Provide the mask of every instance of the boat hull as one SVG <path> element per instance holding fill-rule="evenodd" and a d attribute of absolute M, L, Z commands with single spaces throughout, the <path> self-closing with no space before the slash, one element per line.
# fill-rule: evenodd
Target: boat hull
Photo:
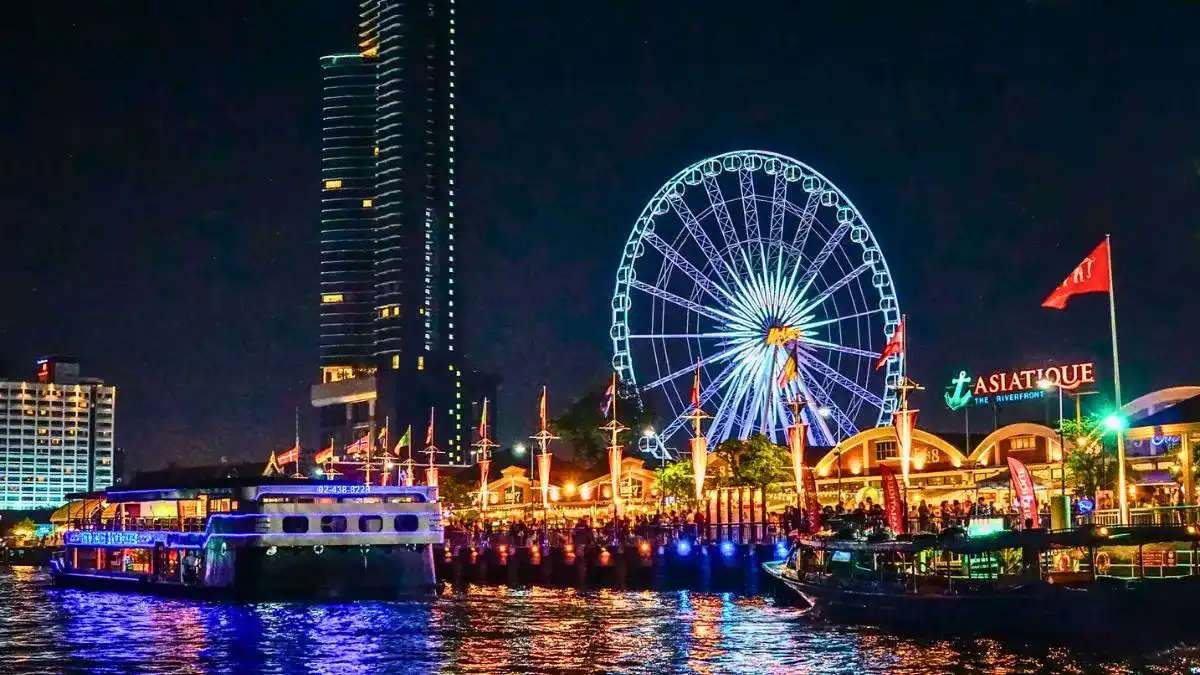
<path fill-rule="evenodd" d="M 1129 635 L 1128 630 L 1146 625 L 1189 625 L 1190 608 L 1200 601 L 1200 577 L 1168 580 L 1149 579 L 1132 582 L 1101 579 L 1080 589 L 1039 582 L 1005 592 L 977 593 L 933 593 L 923 594 L 870 589 L 868 584 L 836 585 L 789 576 L 780 565 L 763 565 L 765 569 L 781 588 L 811 608 L 812 615 L 836 622 L 952 631 L 956 633 L 1029 633 L 1041 635 Z"/>
<path fill-rule="evenodd" d="M 366 547 L 304 547 L 248 548 L 240 550 L 227 569 L 190 583 L 160 579 L 150 575 L 109 574 L 63 568 L 51 571 L 56 584 L 68 588 L 144 593 L 176 597 L 247 600 L 300 599 L 385 599 L 432 594 L 437 588 L 431 545 L 395 545 Z"/>

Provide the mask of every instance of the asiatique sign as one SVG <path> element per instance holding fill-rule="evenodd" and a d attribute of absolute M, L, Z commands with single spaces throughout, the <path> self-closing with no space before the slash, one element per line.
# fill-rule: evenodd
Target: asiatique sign
<path fill-rule="evenodd" d="M 1044 379 L 1068 392 L 1096 382 L 1094 361 L 1079 363 L 993 372 L 989 374 L 975 376 L 962 369 L 952 380 L 944 396 L 947 406 L 952 410 L 958 410 L 968 405 L 989 405 L 995 403 L 1007 403 L 1044 397 L 1046 393 L 1039 385 Z"/>

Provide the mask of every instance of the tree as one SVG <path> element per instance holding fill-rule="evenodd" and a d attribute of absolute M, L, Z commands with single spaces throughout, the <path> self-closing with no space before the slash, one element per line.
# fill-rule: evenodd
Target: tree
<path fill-rule="evenodd" d="M 607 382 L 600 386 L 591 388 L 573 402 L 563 414 L 551 421 L 550 427 L 573 452 L 573 460 L 591 471 L 605 466 L 607 461 L 607 448 L 611 438 L 599 429 L 607 422 L 603 412 L 604 394 L 608 386 Z M 636 447 L 636 439 L 641 436 L 645 428 L 656 428 L 654 411 L 650 405 L 641 403 L 635 387 L 621 383 L 619 387 L 617 404 L 619 421 L 631 430 L 619 435 L 619 441 L 627 446 L 625 454 L 632 454 L 628 446 Z"/>
<path fill-rule="evenodd" d="M 473 505 L 470 495 L 475 486 L 452 476 L 440 476 L 439 481 L 439 498 L 441 502 L 448 504 L 457 509 L 464 509 Z"/>
<path fill-rule="evenodd" d="M 1112 489 L 1116 478 L 1118 469 L 1115 455 L 1102 445 L 1098 444 L 1087 448 L 1077 448 L 1068 453 L 1065 463 L 1073 476 L 1076 493 L 1094 498 L 1100 490 Z"/>
<path fill-rule="evenodd" d="M 716 452 L 728 465 L 728 473 L 718 479 L 720 484 L 731 486 L 746 486 L 760 489 L 763 496 L 762 506 L 764 522 L 766 518 L 766 504 L 770 484 L 791 480 L 791 462 L 788 449 L 774 443 L 761 434 L 756 434 L 746 440 L 728 439 L 719 445 Z"/>
<path fill-rule="evenodd" d="M 9 532 L 10 535 L 19 539 L 28 539 L 34 536 L 36 529 L 36 524 L 29 516 L 13 524 Z"/>
<path fill-rule="evenodd" d="M 695 496 L 695 484 L 693 466 L 690 458 L 672 463 L 655 470 L 655 481 L 661 494 L 668 497 L 672 497 L 684 501 L 693 501 Z"/>

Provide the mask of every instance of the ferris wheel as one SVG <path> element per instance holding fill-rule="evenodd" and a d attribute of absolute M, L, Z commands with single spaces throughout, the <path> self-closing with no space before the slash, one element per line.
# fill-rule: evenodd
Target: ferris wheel
<path fill-rule="evenodd" d="M 796 159 L 769 152 L 746 149 L 711 157 L 685 168 L 659 188 L 638 217 L 624 247 L 611 303 L 613 364 L 625 386 L 652 400 L 664 425 L 655 446 L 662 454 L 689 418 L 694 369 L 701 368 L 700 406 L 711 416 L 706 432 L 711 448 L 724 439 L 762 433 L 780 443 L 786 436 L 788 402 L 798 399 L 808 402 L 802 414 L 809 425 L 809 444 L 829 446 L 866 428 L 888 423 L 896 408 L 903 365 L 901 357 L 891 357 L 884 368 L 874 369 L 878 355 L 900 322 L 900 311 L 891 275 L 879 246 L 859 211 L 831 181 Z"/>

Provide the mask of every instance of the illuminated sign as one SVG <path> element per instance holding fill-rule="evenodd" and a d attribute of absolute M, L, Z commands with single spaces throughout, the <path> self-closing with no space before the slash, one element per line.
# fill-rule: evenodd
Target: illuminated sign
<path fill-rule="evenodd" d="M 802 336 L 802 330 L 798 328 L 776 326 L 769 328 L 766 341 L 768 345 L 783 347 L 793 342 L 800 340 Z"/>
<path fill-rule="evenodd" d="M 69 531 L 65 533 L 64 543 L 68 545 L 106 547 L 148 548 L 155 545 L 164 533 L 141 531 Z"/>
<path fill-rule="evenodd" d="M 972 517 L 969 522 L 967 534 L 971 537 L 978 537 L 991 535 L 1004 530 L 1004 517 Z"/>
<path fill-rule="evenodd" d="M 1046 392 L 1039 387 L 1039 382 L 1044 380 L 1066 391 L 1073 391 L 1084 385 L 1095 383 L 1095 364 L 1091 362 L 996 372 L 987 375 L 969 376 L 966 370 L 961 370 L 948 387 L 944 397 L 947 406 L 952 410 L 959 410 L 970 404 L 982 405 L 1044 398 Z"/>

